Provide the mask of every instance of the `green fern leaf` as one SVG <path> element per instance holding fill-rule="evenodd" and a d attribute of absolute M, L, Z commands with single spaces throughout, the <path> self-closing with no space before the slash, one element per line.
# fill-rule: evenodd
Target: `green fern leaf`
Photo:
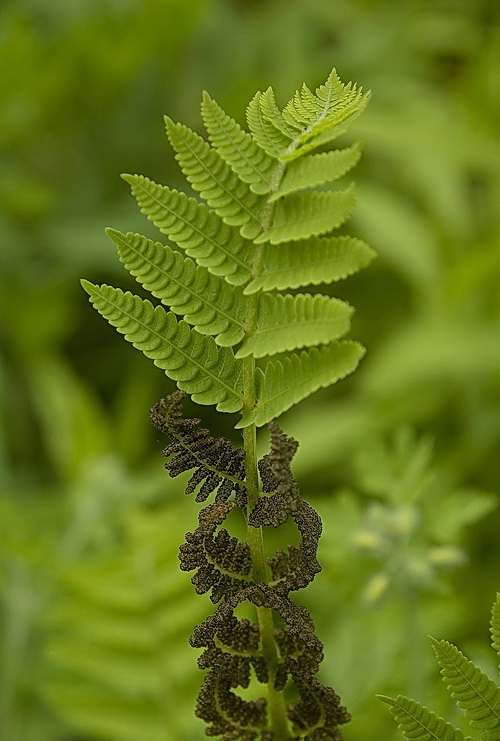
<path fill-rule="evenodd" d="M 150 302 L 132 294 L 106 285 L 95 286 L 87 281 L 81 281 L 97 311 L 130 342 L 139 349 L 171 378 L 176 381 L 179 388 L 190 393 L 195 402 L 207 405 L 216 404 L 219 411 L 232 412 L 239 411 L 243 404 L 241 375 L 242 369 L 241 362 L 236 360 L 231 349 L 226 347 L 218 348 L 212 337 L 200 335 L 184 321 L 178 321 L 173 313 L 167 312 L 160 306 L 154 307 Z"/>
<path fill-rule="evenodd" d="M 231 285 L 241 285 L 248 281 L 251 274 L 251 265 L 253 245 L 241 237 L 238 229 L 227 225 L 215 213 L 199 202 L 183 193 L 158 184 L 141 175 L 122 175 L 123 179 L 131 185 L 131 190 L 142 211 L 156 226 L 200 265 L 207 268 L 213 274 L 223 276 Z"/>
<path fill-rule="evenodd" d="M 251 294 L 261 290 L 267 291 L 273 289 L 284 290 L 310 284 L 316 285 L 344 279 L 369 264 L 375 256 L 375 252 L 365 243 L 357 238 L 342 236 L 340 237 L 321 237 L 313 238 L 303 245 L 297 242 L 279 244 L 265 252 L 263 270 L 262 274 L 250 281 L 244 288 L 244 294 Z"/>
<path fill-rule="evenodd" d="M 231 286 L 221 278 L 210 273 L 204 268 L 196 265 L 190 258 L 183 258 L 181 254 L 158 242 L 154 242 L 140 235 L 130 233 L 124 235 L 114 229 L 107 229 L 108 236 L 117 244 L 121 260 L 127 269 L 141 284 L 175 313 L 183 315 L 186 321 L 202 334 L 215 336 L 217 344 L 224 346 L 230 346 L 239 342 L 244 334 L 244 313 L 246 300 L 241 291 Z"/>
<path fill-rule="evenodd" d="M 349 217 L 355 205 L 354 187 L 352 185 L 344 191 L 293 193 L 285 197 L 276 204 L 273 222 L 271 228 L 263 232 L 254 240 L 257 245 L 267 242 L 273 244 L 304 239 L 326 233 L 342 225 Z"/>
<path fill-rule="evenodd" d="M 437 657 L 443 679 L 452 697 L 460 708 L 465 710 L 465 714 L 471 725 L 483 731 L 483 738 L 491 740 L 500 738 L 500 690 L 473 662 L 469 660 L 452 644 L 444 640 L 438 641 L 431 637 L 431 642 Z"/>
<path fill-rule="evenodd" d="M 252 136 L 242 129 L 237 122 L 230 118 L 212 98 L 205 92 L 203 96 L 202 109 L 202 115 L 213 147 L 231 168 L 244 182 L 249 184 L 252 191 L 258 194 L 268 193 L 273 183 L 273 170 L 277 167 L 276 159 L 272 157 L 256 143 Z"/>
<path fill-rule="evenodd" d="M 347 303 L 327 296 L 305 294 L 278 296 L 264 294 L 260 297 L 256 332 L 246 339 L 236 354 L 236 358 L 242 358 L 251 354 L 257 357 L 261 357 L 312 345 L 326 344 L 342 336 L 349 330 L 351 317 L 353 310 Z"/>
<path fill-rule="evenodd" d="M 492 610 L 491 626 L 492 644 L 493 647 L 497 652 L 500 658 L 500 593 L 497 593 L 497 597 Z"/>
<path fill-rule="evenodd" d="M 400 729 L 408 741 L 473 741 L 468 737 L 464 737 L 462 731 L 454 727 L 422 705 L 404 696 L 398 695 L 396 699 L 381 695 L 377 696 L 390 706 L 390 710 Z"/>
<path fill-rule="evenodd" d="M 256 406 L 236 425 L 237 429 L 254 423 L 258 426 L 262 426 L 320 388 L 328 386 L 343 378 L 354 371 L 365 351 L 360 344 L 350 341 L 341 341 L 319 348 L 315 347 L 274 362 L 269 362 L 264 371 L 257 376 L 258 384 L 258 397 Z"/>
<path fill-rule="evenodd" d="M 274 94 L 271 87 L 264 93 L 258 91 L 247 107 L 246 117 L 248 125 L 253 137 L 258 144 L 263 149 L 272 157 L 277 158 L 285 152 L 289 146 L 294 134 L 287 135 L 271 121 L 266 115 L 266 102 L 271 98 L 275 111 L 279 115 L 279 111 L 274 101 Z"/>
<path fill-rule="evenodd" d="M 165 117 L 167 132 L 170 142 L 176 153 L 176 158 L 191 185 L 228 225 L 241 227 L 240 232 L 243 237 L 253 239 L 261 230 L 260 219 L 266 204 L 266 198 L 252 192 L 248 184 L 242 181 L 217 152 L 202 138 L 183 124 L 175 123 L 169 118 Z"/>
<path fill-rule="evenodd" d="M 294 138 L 294 147 L 282 156 L 283 160 L 292 160 L 318 147 L 331 141 L 345 130 L 346 123 L 361 113 L 369 99 L 369 94 L 362 95 L 361 89 L 350 83 L 343 85 L 334 69 L 324 85 L 319 86 L 314 95 L 305 84 L 301 90 L 296 93 L 284 109 L 282 116 L 287 125 L 297 132 Z"/>
<path fill-rule="evenodd" d="M 343 176 L 358 162 L 361 155 L 361 147 L 358 143 L 351 147 L 318 154 L 312 154 L 291 162 L 286 170 L 278 190 L 270 198 L 270 202 L 292 192 L 332 182 Z"/>

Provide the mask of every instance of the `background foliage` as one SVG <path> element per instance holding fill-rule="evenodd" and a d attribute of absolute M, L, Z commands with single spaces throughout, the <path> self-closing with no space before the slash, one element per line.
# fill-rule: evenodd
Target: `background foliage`
<path fill-rule="evenodd" d="M 496 85 L 500 71 L 500 6 L 493 0 L 191 0 L 4 0 L 0 9 L 0 146 L 3 176 L 0 185 L 0 415 L 0 736 L 11 741 L 195 741 L 204 731 L 190 710 L 201 676 L 187 640 L 191 628 L 209 608 L 177 569 L 176 547 L 195 520 L 195 506 L 163 472 L 158 438 L 150 427 L 146 410 L 172 388 L 163 374 L 132 349 L 91 310 L 77 280 L 82 276 L 127 287 L 127 276 L 102 228 L 147 230 L 118 173 L 139 172 L 176 187 L 182 181 L 163 133 L 163 113 L 200 131 L 199 102 L 204 87 L 239 121 L 253 92 L 274 85 L 282 105 L 303 79 L 315 87 L 335 64 L 340 76 L 374 90 L 373 100 L 351 136 L 365 140 L 365 153 L 355 175 L 359 202 L 349 231 L 369 241 L 380 254 L 375 264 L 334 291 L 357 307 L 352 334 L 370 349 L 357 374 L 334 389 L 321 391 L 283 418 L 284 429 L 302 442 L 294 472 L 325 523 L 319 558 L 325 568 L 305 596 L 327 651 L 322 680 L 335 685 L 353 714 L 345 741 L 399 738 L 398 730 L 374 693 L 409 695 L 445 714 L 453 712 L 434 666 L 426 633 L 452 641 L 485 670 L 495 670 L 488 651 L 488 616 L 498 585 L 500 394 L 500 224 L 495 212 L 500 194 L 499 100 Z M 196 410 L 218 435 L 225 421 L 204 408 Z"/>

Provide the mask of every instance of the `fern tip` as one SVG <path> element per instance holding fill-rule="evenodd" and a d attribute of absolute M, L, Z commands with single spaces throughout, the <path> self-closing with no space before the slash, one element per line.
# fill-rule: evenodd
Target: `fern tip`
<path fill-rule="evenodd" d="M 85 279 L 81 279 L 80 282 L 83 289 L 90 295 L 95 288 L 95 284 L 94 284 L 89 281 Z"/>
<path fill-rule="evenodd" d="M 387 704 L 392 705 L 395 703 L 394 699 L 388 696 L 386 696 L 382 694 L 376 694 L 375 696 L 379 699 Z"/>

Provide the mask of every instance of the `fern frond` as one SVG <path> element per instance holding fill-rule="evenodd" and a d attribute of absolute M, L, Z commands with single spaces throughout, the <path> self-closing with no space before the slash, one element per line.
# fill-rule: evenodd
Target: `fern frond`
<path fill-rule="evenodd" d="M 123 179 L 131 185 L 131 190 L 142 211 L 156 226 L 200 265 L 207 268 L 213 274 L 223 276 L 231 285 L 241 285 L 248 281 L 251 274 L 251 268 L 253 245 L 241 237 L 237 228 L 229 226 L 203 204 L 183 193 L 158 184 L 141 175 L 122 175 Z"/>
<path fill-rule="evenodd" d="M 266 107 L 265 102 L 267 98 L 271 97 L 275 110 L 279 113 L 278 109 L 274 101 L 274 95 L 271 87 L 264 93 L 258 91 L 247 107 L 246 115 L 248 125 L 253 137 L 260 147 L 266 151 L 271 157 L 278 158 L 288 147 L 292 139 L 292 135 L 289 136 L 277 127 L 265 114 Z"/>
<path fill-rule="evenodd" d="M 259 385 L 257 404 L 251 412 L 243 417 L 236 427 L 241 428 L 253 423 L 262 426 L 320 388 L 328 386 L 343 378 L 354 371 L 365 351 L 360 344 L 350 341 L 341 341 L 319 348 L 314 347 L 310 349 L 274 362 L 268 362 L 264 372 L 258 376 Z"/>
<path fill-rule="evenodd" d="M 390 711 L 404 735 L 408 741 L 473 741 L 469 737 L 465 737 L 461 730 L 456 728 L 419 703 L 399 694 L 395 699 L 378 694 L 378 698 L 390 705 Z"/>
<path fill-rule="evenodd" d="M 268 193 L 272 186 L 273 180 L 273 172 L 277 164 L 276 159 L 272 157 L 256 143 L 252 136 L 242 129 L 237 122 L 227 115 L 217 103 L 205 91 L 203 98 L 201 110 L 204 121 L 212 146 L 239 177 L 244 182 L 249 184 L 252 191 L 258 194 Z"/>
<path fill-rule="evenodd" d="M 192 186 L 218 215 L 230 226 L 239 226 L 241 235 L 252 240 L 261 230 L 260 219 L 266 204 L 266 198 L 251 191 L 249 185 L 241 180 L 231 169 L 220 155 L 201 137 L 183 124 L 175 123 L 169 118 L 165 117 L 167 134 L 181 168 Z"/>
<path fill-rule="evenodd" d="M 155 404 L 150 411 L 150 417 L 155 428 L 169 436 L 172 441 L 161 453 L 169 459 L 164 466 L 172 478 L 188 471 L 195 469 L 186 486 L 185 493 L 190 494 L 197 490 L 196 501 L 203 502 L 216 490 L 216 501 L 225 501 L 234 493 L 236 501 L 245 506 L 246 500 L 244 454 L 243 449 L 234 449 L 230 442 L 224 438 L 214 438 L 207 429 L 200 427 L 200 418 L 184 419 L 182 412 L 182 402 L 185 395 L 184 391 L 176 391 Z"/>
<path fill-rule="evenodd" d="M 243 405 L 241 374 L 242 370 L 241 361 L 235 360 L 231 348 L 218 348 L 212 337 L 200 335 L 183 320 L 178 321 L 173 313 L 167 312 L 160 306 L 154 307 L 149 301 L 106 285 L 96 286 L 86 281 L 81 282 L 96 310 L 131 343 L 148 357 L 171 378 L 176 381 L 179 388 L 190 393 L 195 402 L 207 405 L 215 404 L 219 411 L 232 412 L 239 411 Z"/>
<path fill-rule="evenodd" d="M 309 155 L 291 162 L 288 166 L 278 189 L 270 196 L 270 202 L 292 192 L 332 182 L 340 178 L 356 165 L 361 155 L 361 147 L 358 143 L 350 147 L 322 153 Z"/>
<path fill-rule="evenodd" d="M 458 706 L 465 711 L 465 715 L 471 726 L 479 729 L 483 732 L 483 737 L 491 740 L 500 738 L 500 689 L 473 662 L 469 660 L 452 644 L 444 640 L 439 641 L 430 637 L 440 667 L 443 680 Z"/>
<path fill-rule="evenodd" d="M 276 203 L 272 226 L 260 234 L 254 240 L 257 245 L 267 242 L 274 244 L 290 241 L 295 241 L 327 233 L 343 224 L 352 213 L 355 203 L 354 187 L 352 185 L 343 191 L 292 193 Z"/>
<path fill-rule="evenodd" d="M 186 321 L 202 334 L 214 336 L 220 346 L 232 346 L 242 339 L 244 332 L 244 312 L 246 300 L 240 289 L 231 286 L 221 278 L 208 272 L 205 268 L 198 266 L 189 258 L 183 258 L 181 254 L 158 242 L 154 242 L 140 235 L 129 233 L 125 235 L 113 229 L 108 229 L 107 233 L 117 246 L 121 260 L 127 269 L 141 284 L 175 313 L 183 315 Z"/>
<path fill-rule="evenodd" d="M 322 283 L 326 284 L 343 279 L 368 265 L 376 254 L 368 245 L 359 239 L 347 236 L 338 237 L 318 237 L 310 239 L 303 245 L 298 242 L 283 243 L 274 246 L 265 252 L 262 274 L 251 280 L 244 288 L 244 294 L 252 294 L 258 291 L 292 289 L 310 284 L 317 285 Z"/>
<path fill-rule="evenodd" d="M 497 597 L 492 609 L 491 625 L 492 645 L 496 651 L 500 658 L 500 593 L 497 593 Z"/>
<path fill-rule="evenodd" d="M 354 310 L 347 303 L 327 296 L 305 294 L 277 296 L 264 293 L 260 298 L 256 330 L 254 334 L 246 338 L 236 354 L 236 358 L 242 358 L 251 354 L 257 358 L 312 345 L 326 344 L 342 336 L 349 330 L 351 316 Z"/>
<path fill-rule="evenodd" d="M 361 89 L 350 83 L 343 85 L 334 69 L 325 83 L 317 88 L 314 95 L 305 84 L 300 91 L 297 91 L 284 110 L 282 116 L 286 124 L 297 132 L 294 138 L 294 147 L 288 152 L 282 155 L 281 159 L 289 161 L 331 141 L 344 131 L 346 123 L 361 113 L 369 99 L 369 94 L 362 95 Z"/>

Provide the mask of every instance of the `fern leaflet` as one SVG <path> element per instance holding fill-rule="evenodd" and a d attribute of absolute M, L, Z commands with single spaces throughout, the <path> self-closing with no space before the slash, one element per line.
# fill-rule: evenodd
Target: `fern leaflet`
<path fill-rule="evenodd" d="M 462 731 L 454 727 L 419 703 L 399 694 L 396 699 L 381 695 L 377 696 L 390 706 L 390 710 L 400 729 L 408 741 L 472 741 L 471 737 L 464 737 Z"/>
<path fill-rule="evenodd" d="M 246 115 L 248 126 L 254 139 L 263 150 L 269 155 L 277 159 L 283 150 L 287 147 L 289 142 L 288 138 L 271 123 L 263 114 L 261 103 L 263 93 L 258 91 L 247 107 Z"/>
<path fill-rule="evenodd" d="M 238 176 L 246 183 L 250 184 L 251 190 L 259 195 L 270 191 L 273 183 L 273 171 L 276 167 L 276 160 L 268 155 L 255 141 L 252 136 L 242 129 L 234 120 L 230 118 L 208 94 L 204 93 L 202 105 L 202 115 L 213 147 Z"/>
<path fill-rule="evenodd" d="M 340 178 L 356 165 L 361 155 L 361 148 L 358 143 L 351 147 L 318 154 L 307 155 L 301 159 L 292 161 L 286 170 L 279 188 L 271 196 L 269 200 L 273 201 L 292 192 L 332 182 Z"/>
<path fill-rule="evenodd" d="M 180 192 L 158 184 L 141 175 L 122 175 L 123 179 L 128 182 L 141 210 L 156 226 L 200 265 L 208 268 L 210 272 L 222 276 L 232 285 L 240 285 L 246 282 L 250 276 L 253 248 L 252 244 L 241 237 L 237 228 L 228 226 L 215 213 L 202 204 Z"/>
<path fill-rule="evenodd" d="M 194 401 L 201 404 L 216 404 L 219 410 L 229 412 L 239 411 L 243 405 L 241 374 L 241 362 L 235 359 L 231 348 L 218 348 L 212 337 L 204 336 L 191 329 L 185 321 L 178 321 L 173 313 L 167 312 L 160 306 L 154 307 L 149 301 L 106 285 L 95 286 L 87 281 L 82 281 L 82 285 L 89 295 L 94 306 L 125 338 L 146 355 L 184 390 L 191 394 Z"/>
<path fill-rule="evenodd" d="M 342 301 L 321 295 L 312 296 L 307 294 L 276 296 L 266 293 L 260 298 L 256 330 L 254 334 L 246 338 L 236 354 L 236 358 L 242 358 L 251 354 L 257 358 L 312 345 L 325 344 L 344 335 L 349 330 L 352 308 Z"/>
<path fill-rule="evenodd" d="M 430 638 L 432 645 L 437 657 L 443 679 L 452 697 L 460 708 L 464 710 L 471 726 L 486 732 L 483 737 L 491 740 L 500 738 L 500 688 L 469 660 L 452 644 L 444 640 L 438 641 L 434 638 Z"/>
<path fill-rule="evenodd" d="M 367 244 L 353 237 L 341 236 L 343 237 L 315 237 L 302 244 L 296 242 L 277 244 L 265 253 L 262 273 L 250 281 L 244 288 L 244 294 L 251 294 L 261 290 L 268 291 L 274 289 L 280 290 L 297 288 L 302 285 L 328 283 L 343 279 L 369 264 L 376 254 Z"/>
<path fill-rule="evenodd" d="M 340 226 L 348 219 L 355 205 L 354 186 L 343 191 L 292 193 L 276 204 L 274 219 L 271 227 L 263 232 L 254 240 L 257 245 L 267 242 L 276 244 L 293 240 L 300 240 L 326 233 Z"/>
<path fill-rule="evenodd" d="M 260 219 L 267 199 L 252 192 L 247 184 L 238 178 L 217 152 L 203 139 L 183 124 L 173 122 L 170 118 L 165 117 L 168 138 L 176 152 L 176 157 L 185 175 L 193 187 L 216 213 L 229 225 L 241 227 L 240 232 L 243 237 L 252 239 L 261 231 Z"/>
<path fill-rule="evenodd" d="M 262 426 L 317 390 L 332 384 L 351 373 L 355 370 L 364 353 L 362 346 L 352 341 L 334 342 L 322 348 L 313 347 L 309 350 L 303 351 L 299 355 L 293 354 L 275 362 L 269 362 L 264 371 L 258 375 L 259 384 L 257 402 L 253 410 L 242 418 L 236 426 L 238 428 L 245 427 L 251 424 Z"/>
<path fill-rule="evenodd" d="M 497 597 L 492 609 L 491 626 L 492 646 L 497 652 L 500 658 L 500 593 L 497 593 Z"/>
<path fill-rule="evenodd" d="M 199 333 L 215 336 L 217 344 L 224 346 L 234 345 L 242 339 L 244 332 L 244 320 L 245 298 L 240 290 L 230 286 L 221 278 L 196 265 L 190 258 L 184 258 L 169 247 L 136 234 L 124 235 L 115 230 L 108 229 L 107 233 L 117 245 L 121 260 L 129 272 L 149 291 L 177 314 L 181 314 Z"/>

